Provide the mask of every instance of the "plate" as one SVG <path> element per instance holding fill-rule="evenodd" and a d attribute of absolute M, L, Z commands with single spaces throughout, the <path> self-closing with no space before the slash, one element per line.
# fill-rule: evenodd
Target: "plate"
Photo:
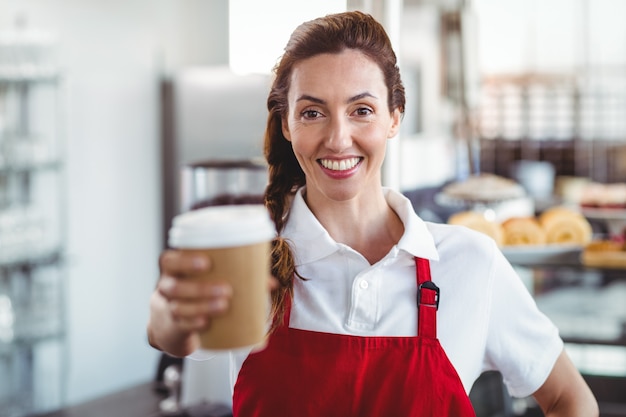
<path fill-rule="evenodd" d="M 610 209 L 612 208 L 588 208 L 586 207 L 581 209 L 581 213 L 586 217 L 591 219 L 604 220 L 621 220 L 626 221 L 626 209 L 618 208 Z"/>
<path fill-rule="evenodd" d="M 446 207 L 453 207 L 472 208 L 476 207 L 480 208 L 493 206 L 501 203 L 527 198 L 523 196 L 517 197 L 512 197 L 502 198 L 498 197 L 490 198 L 464 198 L 451 196 L 442 192 L 435 194 L 434 199 L 437 204 Z"/>
<path fill-rule="evenodd" d="M 626 232 L 626 209 L 616 208 L 612 209 L 606 208 L 582 208 L 581 212 L 587 219 L 604 221 L 608 230 L 609 236 L 623 236 Z"/>
<path fill-rule="evenodd" d="M 555 245 L 512 246 L 504 247 L 500 249 L 509 262 L 513 264 L 533 266 L 534 265 L 562 265 L 566 264 L 573 265 L 579 265 L 583 247 L 579 245 Z"/>

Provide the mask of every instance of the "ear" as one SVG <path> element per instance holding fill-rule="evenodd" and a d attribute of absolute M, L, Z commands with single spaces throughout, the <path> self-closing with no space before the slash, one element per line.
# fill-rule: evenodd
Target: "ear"
<path fill-rule="evenodd" d="M 401 111 L 397 107 L 391 114 L 391 121 L 387 136 L 388 139 L 395 137 L 398 134 L 402 117 Z"/>
<path fill-rule="evenodd" d="M 285 118 L 281 118 L 281 126 L 282 132 L 287 141 L 291 142 L 291 137 L 288 125 L 288 123 Z"/>

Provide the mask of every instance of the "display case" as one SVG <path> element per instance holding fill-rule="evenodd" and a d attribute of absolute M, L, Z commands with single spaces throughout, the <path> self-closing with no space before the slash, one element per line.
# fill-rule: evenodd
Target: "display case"
<path fill-rule="evenodd" d="M 623 394 L 626 390 L 626 269 L 593 267 L 586 267 L 581 261 L 582 250 L 570 248 L 552 258 L 547 256 L 534 258 L 530 256 L 523 258 L 519 253 L 515 253 L 509 258 L 520 275 L 525 280 L 539 307 L 555 324 L 558 328 L 569 356 L 583 375 L 598 400 L 602 417 L 626 417 L 626 399 Z M 528 399 L 519 404 L 517 409 L 527 407 L 526 416 L 540 415 L 532 400 Z"/>
<path fill-rule="evenodd" d="M 536 301 L 539 307 L 557 326 L 564 341 L 567 352 L 589 385 L 598 400 L 602 417 L 626 417 L 626 301 L 626 251 L 622 252 L 620 261 L 592 267 L 583 263 L 585 249 L 579 245 L 555 245 L 502 247 L 502 252 L 515 269 Z M 509 395 L 498 372 L 485 372 L 475 384 L 470 395 L 478 417 L 531 417 L 544 415 L 531 397 L 516 399 Z M 424 219 L 442 222 L 458 211 L 471 209 L 478 210 L 501 208 L 467 203 L 450 205 L 449 199 L 442 201 L 440 197 L 442 190 L 440 186 L 434 188 L 406 191 L 405 195 L 410 199 L 417 213 Z M 623 230 L 626 225 L 626 212 L 613 210 L 609 216 L 583 210 L 594 231 L 594 239 L 601 239 L 617 230 Z"/>
<path fill-rule="evenodd" d="M 64 174 L 61 120 L 62 79 L 57 71 L 39 64 L 44 48 L 38 42 L 18 42 L 15 38 L 0 37 L 0 417 L 17 417 L 59 407 L 63 400 L 65 359 L 64 338 L 64 243 L 65 239 L 64 200 Z"/>

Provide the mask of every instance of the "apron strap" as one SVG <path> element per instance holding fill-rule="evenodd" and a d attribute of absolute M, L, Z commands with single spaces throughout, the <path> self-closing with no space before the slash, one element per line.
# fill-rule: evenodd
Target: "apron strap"
<path fill-rule="evenodd" d="M 418 324 L 417 335 L 436 339 L 437 335 L 436 315 L 439 302 L 439 289 L 431 280 L 429 259 L 415 257 L 416 270 L 417 290 Z M 287 295 L 284 300 L 285 306 L 285 313 L 283 319 L 283 326 L 288 329 L 289 326 L 292 300 L 290 295 Z"/>
<path fill-rule="evenodd" d="M 418 321 L 418 335 L 423 337 L 436 338 L 437 332 L 436 315 L 439 303 L 439 289 L 431 280 L 430 267 L 429 260 L 421 258 L 415 257 L 416 269 L 417 291 Z"/>

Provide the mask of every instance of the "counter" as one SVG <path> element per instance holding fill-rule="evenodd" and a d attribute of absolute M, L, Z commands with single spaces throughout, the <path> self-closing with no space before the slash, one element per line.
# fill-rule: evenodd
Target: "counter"
<path fill-rule="evenodd" d="M 30 417 L 159 417 L 232 417 L 231 410 L 220 404 L 201 403 L 178 413 L 162 413 L 159 409 L 159 403 L 166 397 L 165 393 L 155 389 L 155 382 L 147 382 L 85 403 L 48 413 Z"/>
<path fill-rule="evenodd" d="M 78 405 L 46 414 L 41 414 L 34 417 L 167 417 L 159 412 L 159 403 L 165 396 L 154 389 L 154 383 L 149 382 Z M 594 376 L 585 375 L 586 380 L 598 398 L 602 417 L 626 417 L 626 405 L 623 398 L 623 394 L 626 389 L 626 380 L 622 378 Z M 496 397 L 503 393 L 500 386 L 496 383 L 495 388 L 493 382 L 495 378 L 491 377 L 486 386 L 489 391 L 488 406 L 501 405 L 491 397 Z M 229 417 L 229 413 L 207 413 L 201 411 L 197 413 L 191 412 L 186 414 L 170 417 Z M 472 396 L 478 412 L 482 408 L 475 401 L 485 401 L 483 397 L 479 398 Z M 528 410 L 527 416 L 532 416 L 533 410 Z M 482 380 L 491 375 L 485 374 Z M 492 415 L 483 413 L 478 416 Z"/>
<path fill-rule="evenodd" d="M 154 383 L 149 382 L 115 393 L 89 401 L 85 403 L 70 407 L 50 413 L 37 415 L 36 417 L 109 417 L 113 416 L 120 417 L 160 417 L 159 403 L 165 396 L 154 389 Z"/>

